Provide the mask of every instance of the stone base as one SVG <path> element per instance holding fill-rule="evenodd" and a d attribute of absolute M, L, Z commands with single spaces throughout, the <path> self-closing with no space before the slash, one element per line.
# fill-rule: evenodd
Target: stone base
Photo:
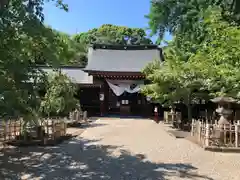
<path fill-rule="evenodd" d="M 217 152 L 232 153 L 240 153 L 240 147 L 236 148 L 237 147 L 220 147 L 214 146 L 216 147 L 212 146 L 210 147 L 204 147 L 203 146 L 204 150 L 208 151 Z"/>

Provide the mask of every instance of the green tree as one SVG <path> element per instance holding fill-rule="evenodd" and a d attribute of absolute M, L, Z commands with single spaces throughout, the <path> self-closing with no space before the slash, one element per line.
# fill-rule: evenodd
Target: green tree
<path fill-rule="evenodd" d="M 125 45 L 129 43 L 137 45 L 144 44 L 152 44 L 152 41 L 148 38 L 146 36 L 146 32 L 141 28 L 131 28 L 123 26 L 120 26 L 108 24 L 105 24 L 101 26 L 102 27 L 92 29 L 87 32 L 82 33 L 75 35 L 74 39 L 78 42 L 81 43 L 87 44 L 87 45 L 95 43 L 112 44 L 120 44 Z"/>
<path fill-rule="evenodd" d="M 23 116 L 27 118 L 31 115 L 35 114 L 39 98 L 37 93 L 38 87 L 36 84 L 40 70 L 35 66 L 39 60 L 44 59 L 48 61 L 47 64 L 55 64 L 59 58 L 55 47 L 56 37 L 51 29 L 45 27 L 42 22 L 44 17 L 42 12 L 44 3 L 45 1 L 41 0 L 35 1 L 14 0 L 8 1 L 1 1 L 0 12 L 0 55 L 1 53 L 0 62 L 0 81 L 2 85 L 0 89 L 1 99 L 0 103 L 1 109 L 1 116 Z M 67 8 L 61 1 L 56 1 L 61 8 Z"/>
<path fill-rule="evenodd" d="M 191 0 L 187 1 L 183 0 L 153 0 L 151 3 L 150 13 L 146 16 L 149 20 L 149 24 L 151 31 L 152 29 L 152 34 L 159 34 L 159 44 L 165 33 L 167 31 L 174 35 L 177 33 L 182 33 L 182 36 L 185 35 L 193 39 L 201 41 L 204 37 L 203 33 L 205 28 L 202 23 L 203 17 L 206 9 L 210 7 L 217 7 L 221 8 L 221 14 L 224 18 L 226 20 L 232 23 L 240 24 L 240 1 L 236 0 Z"/>
<path fill-rule="evenodd" d="M 188 119 L 190 120 L 192 117 L 191 113 L 192 109 L 192 102 L 197 99 L 202 98 L 202 97 L 207 98 L 204 92 L 205 90 L 205 81 L 207 74 L 207 66 L 204 64 L 196 63 L 190 59 L 186 60 L 185 56 L 175 50 L 175 44 L 173 43 L 166 48 L 165 49 L 165 61 L 161 63 L 158 61 L 148 64 L 143 71 L 147 78 L 151 83 L 145 86 L 142 90 L 143 93 L 152 97 L 153 99 L 162 104 L 166 104 L 171 106 L 177 101 L 181 101 L 188 106 Z"/>
<path fill-rule="evenodd" d="M 191 119 L 191 102 L 196 98 L 213 96 L 226 95 L 238 98 L 240 94 L 240 89 L 239 82 L 240 78 L 239 69 L 240 67 L 239 50 L 240 35 L 239 26 L 231 24 L 225 20 L 219 8 L 210 8 L 205 11 L 202 23 L 205 28 L 205 32 L 203 40 L 198 44 L 193 39 L 187 40 L 187 36 L 177 32 L 173 40 L 164 50 L 165 58 L 166 61 L 161 64 L 156 62 L 148 65 L 143 71 L 151 82 L 151 84 L 146 86 L 143 90 L 145 94 L 150 95 L 155 99 L 162 103 L 168 102 L 172 103 L 177 100 L 182 100 L 188 107 L 189 111 L 189 119 Z M 178 45 L 182 41 L 185 46 Z"/>
<path fill-rule="evenodd" d="M 40 111 L 44 114 L 49 116 L 52 115 L 65 115 L 67 114 L 76 107 L 78 102 L 75 98 L 76 92 L 76 88 L 75 86 L 67 76 L 63 74 L 60 71 L 55 74 L 49 75 L 48 80 L 48 82 L 46 86 L 46 93 L 41 103 Z"/>
<path fill-rule="evenodd" d="M 56 46 L 58 54 L 58 60 L 60 64 L 65 65 L 72 65 L 85 66 L 87 63 L 87 56 L 86 58 L 87 52 L 86 44 L 75 41 L 70 35 L 54 30 L 54 33 L 56 36 L 57 41 Z"/>
<path fill-rule="evenodd" d="M 206 14 L 204 21 L 206 25 L 206 30 L 208 35 L 202 43 L 201 46 L 202 47 L 196 54 L 194 58 L 196 62 L 202 62 L 206 64 L 211 67 L 211 73 L 209 73 L 207 84 L 209 90 L 213 96 L 225 95 L 234 97 L 239 98 L 240 87 L 239 83 L 240 77 L 239 71 L 240 65 L 240 49 L 239 45 L 240 39 L 240 33 L 239 26 L 233 25 L 229 23 L 223 19 L 219 9 L 210 9 Z"/>

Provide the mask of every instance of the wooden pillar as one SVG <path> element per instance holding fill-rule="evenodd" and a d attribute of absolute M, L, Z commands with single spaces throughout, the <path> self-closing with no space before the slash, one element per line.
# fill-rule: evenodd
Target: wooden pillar
<path fill-rule="evenodd" d="M 103 83 L 101 84 L 100 91 L 100 96 L 99 94 L 100 102 L 100 112 L 101 116 L 103 116 L 107 115 L 108 110 L 108 106 L 109 92 L 109 88 L 107 83 L 103 78 Z"/>
<path fill-rule="evenodd" d="M 105 107 L 105 102 L 104 104 L 105 100 L 104 88 L 104 84 L 103 83 L 100 87 L 100 92 L 99 96 L 100 104 L 100 115 L 103 116 L 105 115 L 105 110 L 106 112 Z"/>
<path fill-rule="evenodd" d="M 104 100 L 105 114 L 106 116 L 108 114 L 109 108 L 109 86 L 105 79 L 104 80 L 104 96 L 105 96 Z"/>
<path fill-rule="evenodd" d="M 239 133 L 238 135 L 239 124 L 235 124 L 235 147 L 239 147 L 239 139 L 238 137 Z"/>
<path fill-rule="evenodd" d="M 209 140 L 210 138 L 210 125 L 208 124 L 205 125 L 206 130 L 205 135 L 205 147 L 208 147 L 210 142 Z"/>

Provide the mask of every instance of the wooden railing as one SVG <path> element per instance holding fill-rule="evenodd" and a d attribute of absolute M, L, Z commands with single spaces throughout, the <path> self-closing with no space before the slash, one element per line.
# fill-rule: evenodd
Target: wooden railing
<path fill-rule="evenodd" d="M 164 122 L 168 124 L 172 124 L 174 126 L 178 127 L 180 125 L 181 121 L 181 112 L 172 112 L 164 111 Z"/>
<path fill-rule="evenodd" d="M 67 125 L 62 119 L 47 119 L 39 120 L 39 124 L 38 126 L 34 125 L 26 125 L 26 128 L 22 119 L 18 119 L 16 120 L 5 120 L 7 121 L 2 120 L 0 126 L 0 141 L 5 141 L 21 139 L 30 140 L 37 139 L 41 140 L 44 138 L 51 139 L 55 139 L 61 136 L 65 136 L 66 135 L 66 131 Z"/>
<path fill-rule="evenodd" d="M 199 144 L 205 147 L 233 147 L 240 148 L 240 121 L 238 121 L 232 124 L 219 125 L 215 123 L 213 124 L 206 123 L 198 120 L 193 120 L 192 122 L 191 135 Z"/>

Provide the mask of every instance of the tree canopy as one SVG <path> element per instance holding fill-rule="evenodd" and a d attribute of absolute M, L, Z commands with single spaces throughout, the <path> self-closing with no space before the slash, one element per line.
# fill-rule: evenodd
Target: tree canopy
<path fill-rule="evenodd" d="M 76 94 L 76 88 L 75 86 L 67 76 L 63 74 L 60 71 L 54 74 L 49 74 L 48 79 L 46 86 L 46 93 L 42 101 L 41 102 L 40 111 L 45 115 L 68 115 L 69 112 L 75 108 L 78 102 L 78 100 L 74 97 Z"/>
<path fill-rule="evenodd" d="M 56 49 L 57 47 L 56 51 L 58 54 L 58 60 L 59 64 L 64 65 L 70 65 L 85 66 L 87 62 L 87 56 L 86 58 L 87 50 L 87 45 L 83 43 L 78 43 L 80 42 L 75 41 L 73 37 L 65 33 L 54 30 L 53 29 L 54 34 L 56 37 L 57 40 Z"/>
<path fill-rule="evenodd" d="M 125 45 L 129 43 L 137 45 L 144 44 L 152 44 L 152 41 L 148 38 L 146 36 L 146 32 L 141 28 L 131 28 L 123 26 L 119 26 L 110 24 L 105 24 L 97 28 L 92 29 L 87 32 L 85 32 L 75 35 L 74 39 L 78 42 L 81 43 L 87 44 L 87 45 L 95 43 L 112 44 L 120 44 Z"/>
<path fill-rule="evenodd" d="M 189 112 L 191 111 L 191 104 L 194 99 L 203 97 L 207 100 L 209 97 L 222 96 L 230 96 L 235 98 L 239 98 L 240 92 L 239 80 L 240 75 L 239 73 L 240 63 L 239 54 L 240 50 L 239 43 L 240 34 L 239 25 L 237 17 L 237 12 L 227 6 L 225 8 L 223 1 L 213 1 L 190 1 L 189 3 L 181 4 L 180 1 L 170 1 L 158 1 L 152 5 L 150 20 L 150 26 L 153 33 L 160 32 L 160 38 L 166 30 L 172 31 L 173 39 L 164 50 L 165 62 L 161 63 L 157 62 L 148 65 L 144 70 L 144 72 L 151 83 L 143 88 L 144 93 L 151 96 L 155 99 L 162 103 L 170 102 L 170 104 L 178 100 L 182 100 L 189 108 Z M 177 6 L 182 6 L 181 10 L 185 8 L 191 8 L 184 11 L 175 11 Z M 196 19 L 190 19 L 191 15 L 195 15 Z M 228 19 L 227 15 L 234 17 L 232 20 Z M 201 11 L 197 11 L 197 7 L 201 7 Z M 154 18 L 159 18 L 158 21 L 154 21 Z M 236 5 L 236 1 L 231 5 Z M 156 10 L 157 6 L 160 9 Z M 189 119 L 191 118 L 189 113 Z M 167 12 L 167 7 L 169 8 Z"/>
<path fill-rule="evenodd" d="M 152 31 L 152 34 L 158 34 L 161 41 L 163 37 L 165 32 L 168 31 L 172 34 L 181 33 L 183 34 L 191 31 L 194 32 L 192 36 L 197 39 L 202 38 L 202 36 L 199 37 L 205 26 L 200 26 L 205 15 L 206 9 L 213 6 L 221 8 L 220 12 L 223 18 L 230 23 L 240 24 L 240 1 L 236 0 L 191 0 L 187 1 L 183 0 L 153 0 L 151 3 L 150 13 L 146 16 L 149 20 L 149 26 Z M 190 35 L 189 33 L 184 35 Z"/>
<path fill-rule="evenodd" d="M 131 28 L 122 26 L 118 26 L 109 24 L 105 24 L 98 28 L 91 29 L 87 32 L 84 32 L 77 34 L 71 36 L 65 33 L 54 30 L 52 30 L 55 37 L 55 53 L 59 64 L 66 65 L 72 65 L 85 66 L 87 63 L 87 52 L 89 45 L 94 43 L 107 44 L 123 45 L 130 44 L 138 45 L 143 44 L 152 44 L 152 41 L 148 38 L 146 36 L 144 29 L 140 28 Z M 40 64 L 46 64 L 46 60 L 42 58 L 37 62 Z M 39 53 L 40 54 L 41 50 Z"/>
<path fill-rule="evenodd" d="M 37 90 L 38 92 L 38 87 L 36 83 L 40 72 L 36 65 L 39 61 L 46 60 L 48 65 L 49 64 L 53 65 L 58 63 L 59 55 L 57 49 L 56 43 L 58 43 L 57 39 L 52 29 L 45 27 L 42 22 L 44 18 L 43 11 L 44 0 L 29 1 L 21 0 L 1 1 L 0 12 L 0 55 L 1 53 L 0 62 L 0 81 L 3 85 L 0 89 L 1 98 L 0 102 L 1 110 L 1 116 L 7 115 L 10 116 L 24 116 L 27 114 L 35 113 L 37 107 L 38 97 Z M 60 1 L 56 0 L 58 6 L 66 10 L 67 6 Z"/>

